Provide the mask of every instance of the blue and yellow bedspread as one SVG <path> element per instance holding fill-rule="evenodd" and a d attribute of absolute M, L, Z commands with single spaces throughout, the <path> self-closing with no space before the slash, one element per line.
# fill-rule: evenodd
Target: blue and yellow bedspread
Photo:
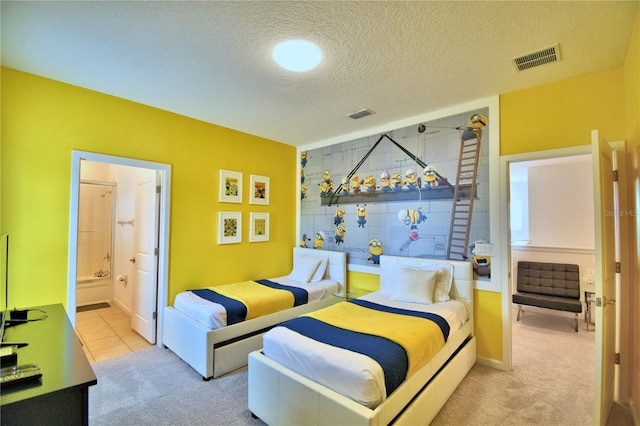
<path fill-rule="evenodd" d="M 351 300 L 322 309 L 285 322 L 281 325 L 317 341 L 366 355 L 378 362 L 384 372 L 387 397 L 408 377 L 427 363 L 443 346 L 449 334 L 449 326 L 444 318 L 434 314 L 395 308 L 360 300 Z"/>
<path fill-rule="evenodd" d="M 223 305 L 227 313 L 227 325 L 231 325 L 236 323 L 266 315 L 308 303 L 308 292 L 301 288 L 283 285 L 267 280 L 258 280 L 256 281 L 248 281 L 202 289 L 189 290 L 198 296 L 208 300 Z"/>

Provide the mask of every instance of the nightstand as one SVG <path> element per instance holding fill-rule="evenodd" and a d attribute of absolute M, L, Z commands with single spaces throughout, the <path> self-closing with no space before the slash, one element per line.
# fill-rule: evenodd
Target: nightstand
<path fill-rule="evenodd" d="M 350 289 L 346 292 L 346 294 L 344 290 L 337 292 L 333 292 L 333 296 L 345 299 L 347 301 L 364 295 L 369 293 L 369 291 L 361 289 Z"/>

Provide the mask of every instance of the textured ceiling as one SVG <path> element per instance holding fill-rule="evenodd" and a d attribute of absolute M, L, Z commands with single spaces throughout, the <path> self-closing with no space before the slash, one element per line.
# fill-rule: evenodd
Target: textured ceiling
<path fill-rule="evenodd" d="M 461 2 L 233 1 L 133 1 L 12 2 L 1 1 L 1 65 L 153 106 L 208 122 L 293 145 L 304 145 L 338 138 L 455 105 L 623 64 L 639 2 L 635 1 L 524 2 Z M 282 70 L 270 58 L 275 43 L 288 38 L 303 38 L 313 41 L 324 51 L 324 60 L 319 67 L 302 75 Z M 562 60 L 517 73 L 511 58 L 559 43 Z M 354 121 L 345 115 L 368 107 L 377 114 Z"/>

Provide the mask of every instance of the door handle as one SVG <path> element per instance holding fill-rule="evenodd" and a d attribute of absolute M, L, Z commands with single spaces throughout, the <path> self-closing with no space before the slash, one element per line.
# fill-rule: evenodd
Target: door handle
<path fill-rule="evenodd" d="M 615 299 L 607 299 L 607 298 L 603 296 L 602 298 L 598 297 L 596 297 L 596 306 L 598 307 L 602 307 L 611 304 L 615 304 Z"/>
<path fill-rule="evenodd" d="M 135 257 L 133 257 L 129 259 L 130 262 L 135 264 L 136 262 L 136 261 Z"/>

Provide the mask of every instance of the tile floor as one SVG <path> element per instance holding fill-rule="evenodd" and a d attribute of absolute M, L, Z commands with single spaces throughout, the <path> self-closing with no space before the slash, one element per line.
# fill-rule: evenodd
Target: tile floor
<path fill-rule="evenodd" d="M 118 307 L 113 305 L 109 307 L 76 313 L 76 331 L 82 343 L 86 355 L 91 363 L 123 355 L 153 346 L 131 328 L 129 315 Z"/>

